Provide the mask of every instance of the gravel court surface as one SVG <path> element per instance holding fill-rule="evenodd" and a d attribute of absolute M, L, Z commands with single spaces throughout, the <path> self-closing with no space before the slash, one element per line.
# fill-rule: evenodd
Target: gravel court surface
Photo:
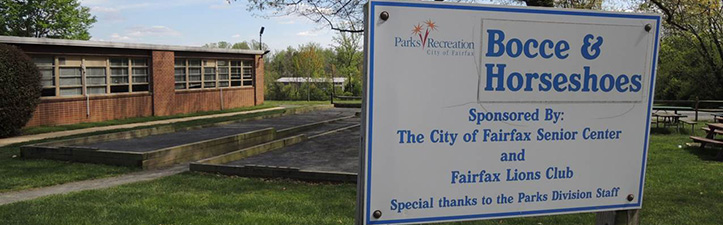
<path fill-rule="evenodd" d="M 239 165 L 241 166 L 250 165 L 277 166 L 282 167 L 292 167 L 307 170 L 331 172 L 340 172 L 357 173 L 359 168 L 360 132 L 358 127 L 344 130 L 316 137 L 301 143 L 236 161 L 229 162 L 228 165 Z"/>
<path fill-rule="evenodd" d="M 95 143 L 80 146 L 107 150 L 113 150 L 135 152 L 146 152 L 164 148 L 207 140 L 237 134 L 264 129 L 272 127 L 278 130 L 306 124 L 355 115 L 360 109 L 353 109 L 335 108 L 333 109 L 317 111 L 301 114 L 258 120 L 247 121 L 212 127 L 187 131 L 156 135 L 149 136 L 141 138 L 129 139 Z"/>

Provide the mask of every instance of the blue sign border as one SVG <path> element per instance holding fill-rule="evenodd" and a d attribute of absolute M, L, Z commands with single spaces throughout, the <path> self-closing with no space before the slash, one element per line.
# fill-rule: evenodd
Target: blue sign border
<path fill-rule="evenodd" d="M 367 162 L 365 173 L 366 177 L 366 183 L 365 196 L 366 200 L 365 217 L 368 224 L 386 224 L 432 222 L 443 222 L 453 220 L 463 220 L 499 217 L 578 212 L 609 209 L 632 208 L 641 206 L 647 156 L 651 111 L 657 59 L 660 24 L 661 17 L 657 15 L 609 13 L 586 11 L 561 10 L 519 7 L 513 8 L 478 5 L 447 4 L 403 2 L 384 2 L 370 1 L 369 42 L 369 69 L 368 73 L 369 89 L 368 97 L 366 133 L 368 131 L 366 156 Z M 376 6 L 390 6 L 403 7 L 449 9 L 479 11 L 544 14 L 574 16 L 610 17 L 615 18 L 642 19 L 656 20 L 655 41 L 650 85 L 644 145 L 639 190 L 636 203 L 556 209 L 513 212 L 450 216 L 402 219 L 392 220 L 371 220 L 371 210 L 370 206 L 371 194 L 372 136 L 372 131 L 374 91 L 374 26 L 376 18 Z"/>

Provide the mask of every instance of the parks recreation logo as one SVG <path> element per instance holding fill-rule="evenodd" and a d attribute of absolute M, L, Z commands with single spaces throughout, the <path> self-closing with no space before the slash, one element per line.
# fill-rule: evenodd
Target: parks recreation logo
<path fill-rule="evenodd" d="M 466 41 L 463 39 L 454 39 L 450 40 L 446 39 L 435 39 L 435 34 L 439 34 L 441 32 L 438 25 L 430 19 L 428 19 L 413 26 L 411 34 L 409 37 L 404 37 L 394 36 L 394 47 L 401 48 L 421 48 L 427 55 L 440 56 L 474 56 L 475 43 L 470 41 Z"/>

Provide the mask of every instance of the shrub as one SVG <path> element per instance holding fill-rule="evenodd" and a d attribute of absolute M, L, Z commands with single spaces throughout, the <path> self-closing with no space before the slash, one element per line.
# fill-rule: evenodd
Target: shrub
<path fill-rule="evenodd" d="M 0 137 L 5 137 L 18 134 L 20 130 L 29 120 L 38 103 L 41 92 L 41 73 L 30 58 L 21 50 L 16 47 L 2 44 L 0 44 Z"/>

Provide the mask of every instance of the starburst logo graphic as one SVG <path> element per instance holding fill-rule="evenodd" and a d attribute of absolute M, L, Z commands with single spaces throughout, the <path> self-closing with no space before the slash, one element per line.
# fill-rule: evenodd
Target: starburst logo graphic
<path fill-rule="evenodd" d="M 419 38 L 422 44 L 422 45 L 423 50 L 425 45 L 426 45 L 430 32 L 435 31 L 436 31 L 438 26 L 430 19 L 428 19 L 428 20 L 416 25 L 414 25 L 412 32 L 413 35 L 418 35 Z M 423 28 L 426 31 L 422 32 Z M 424 35 L 421 34 L 424 33 Z"/>
<path fill-rule="evenodd" d="M 437 56 L 474 56 L 475 42 L 471 41 L 465 41 L 464 38 L 454 37 L 459 35 L 452 33 L 448 30 L 444 30 L 443 32 L 439 32 L 439 27 L 436 22 L 430 19 L 426 19 L 412 24 L 411 34 L 396 36 L 393 37 L 393 46 L 401 48 L 417 48 L 422 50 L 426 55 Z M 403 29 L 400 32 L 406 33 Z M 409 25 L 404 25 L 401 27 L 405 27 Z"/>

